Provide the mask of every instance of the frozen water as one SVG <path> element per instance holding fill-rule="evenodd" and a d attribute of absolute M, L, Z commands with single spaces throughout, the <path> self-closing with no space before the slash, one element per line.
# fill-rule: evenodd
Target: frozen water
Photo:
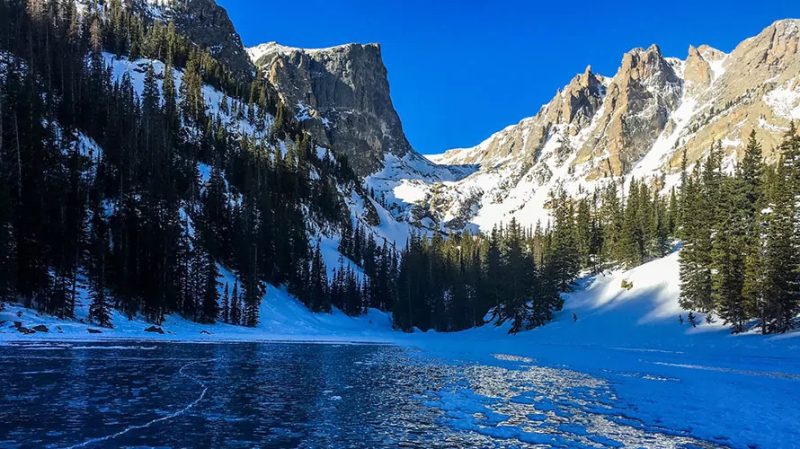
<path fill-rule="evenodd" d="M 17 344 L 0 347 L 0 357 L 7 369 L 0 371 L 0 384 L 4 385 L 0 414 L 0 447 L 42 448 L 125 447 L 332 447 L 364 448 L 427 447 L 535 448 L 544 447 L 595 448 L 612 447 L 685 448 L 715 448 L 721 444 L 694 439 L 688 430 L 650 426 L 629 416 L 628 406 L 619 400 L 609 382 L 570 370 L 538 366 L 530 359 L 497 354 L 492 364 L 437 359 L 417 350 L 394 346 L 267 343 L 187 344 L 109 344 L 51 345 L 53 351 L 41 352 L 42 344 Z"/>

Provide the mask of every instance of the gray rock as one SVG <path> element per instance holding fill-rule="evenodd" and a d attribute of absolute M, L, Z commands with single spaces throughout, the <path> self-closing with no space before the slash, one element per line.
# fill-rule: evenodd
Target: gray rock
<path fill-rule="evenodd" d="M 18 332 L 19 332 L 26 335 L 36 333 L 36 331 L 20 325 L 16 328 Z"/>
<path fill-rule="evenodd" d="M 149 0 L 123 0 L 124 4 L 157 20 L 165 22 L 173 22 L 178 31 L 196 45 L 207 50 L 213 56 L 232 71 L 234 75 L 243 80 L 251 80 L 254 73 L 254 67 L 250 61 L 242 44 L 241 39 L 234 27 L 225 9 L 217 4 L 214 0 L 172 0 L 156 2 Z M 90 0 L 78 0 L 85 5 Z"/>
<path fill-rule="evenodd" d="M 286 105 L 291 108 L 300 122 L 320 144 L 331 148 L 334 153 L 346 155 L 355 172 L 363 177 L 381 168 L 384 157 L 388 152 L 401 157 L 412 149 L 404 134 L 400 120 L 392 104 L 386 70 L 382 60 L 381 49 L 378 44 L 350 44 L 324 49 L 313 50 L 285 47 L 275 43 L 268 43 L 248 50 L 256 65 L 263 69 L 268 80 L 276 89 Z"/>

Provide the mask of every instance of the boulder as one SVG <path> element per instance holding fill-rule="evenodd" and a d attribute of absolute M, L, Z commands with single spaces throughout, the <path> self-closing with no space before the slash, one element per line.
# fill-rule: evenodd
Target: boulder
<path fill-rule="evenodd" d="M 157 326 L 153 325 L 145 329 L 145 332 L 149 332 L 153 333 L 164 334 L 164 333 L 163 329 Z"/>

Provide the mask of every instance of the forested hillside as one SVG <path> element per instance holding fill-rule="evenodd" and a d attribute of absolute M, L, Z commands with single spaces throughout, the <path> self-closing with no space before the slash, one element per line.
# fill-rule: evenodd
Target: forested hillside
<path fill-rule="evenodd" d="M 78 289 L 85 286 L 91 291 L 93 320 L 106 325 L 109 306 L 159 322 L 166 313 L 178 313 L 206 323 L 218 319 L 217 263 L 237 271 L 242 285 L 228 286 L 239 293 L 242 313 L 231 319 L 246 325 L 255 324 L 264 282 L 285 283 L 299 298 L 310 298 L 308 264 L 314 258 L 308 235 L 312 227 L 342 227 L 350 218 L 336 189 L 349 185 L 358 187 L 346 162 L 317 149 L 283 110 L 266 84 L 255 77 L 248 84 L 231 76 L 225 67 L 177 33 L 173 25 L 147 19 L 113 0 L 104 7 L 80 11 L 72 1 L 0 1 L 0 47 L 2 51 L 0 106 L 0 220 L 2 224 L 0 296 L 61 317 L 72 317 Z M 141 77 L 115 76 L 116 66 L 134 60 Z M 217 95 L 220 104 L 206 104 Z"/>
<path fill-rule="evenodd" d="M 470 265 L 456 271 L 452 250 L 443 251 L 443 236 L 411 238 L 407 249 L 377 235 L 369 224 L 354 218 L 348 204 L 355 195 L 366 210 L 377 207 L 343 158 L 315 144 L 259 73 L 248 80 L 232 75 L 224 65 L 180 34 L 172 23 L 164 23 L 118 1 L 91 6 L 71 1 L 1 1 L 2 67 L 0 220 L 2 224 L 0 297 L 64 318 L 72 318 L 83 291 L 89 291 L 91 321 L 108 326 L 111 307 L 159 323 L 171 312 L 206 324 L 219 320 L 250 326 L 256 325 L 266 283 L 284 286 L 313 310 L 327 313 L 333 305 L 354 316 L 370 307 L 397 311 L 396 327 L 453 330 L 482 324 L 485 313 L 497 305 L 500 319 L 515 319 L 515 330 L 545 322 L 559 302 L 554 285 L 538 270 L 517 226 L 509 227 L 501 253 L 497 238 L 487 244 L 486 254 L 469 250 Z M 495 292 L 489 302 L 477 301 L 475 292 L 460 280 L 467 269 L 485 272 L 484 279 L 496 269 L 520 273 L 520 284 L 507 292 Z M 326 267 L 320 242 L 325 234 L 339 240 L 340 266 Z M 220 285 L 220 266 L 236 272 L 235 285 Z M 474 240 L 476 249 L 484 244 L 480 237 L 464 236 L 464 242 Z M 529 311 L 529 299 L 536 297 L 537 313 Z M 466 289 L 447 289 L 456 284 Z"/>
<path fill-rule="evenodd" d="M 159 324 L 171 313 L 202 323 L 224 322 L 255 327 L 268 285 L 282 286 L 314 312 L 327 313 L 335 307 L 354 317 L 372 308 L 391 312 L 396 329 L 454 331 L 485 324 L 510 322 L 511 333 L 548 323 L 562 306 L 561 292 L 569 291 L 577 277 L 623 266 L 632 267 L 666 255 L 681 245 L 682 307 L 724 320 L 737 333 L 757 326 L 766 334 L 792 329 L 800 307 L 800 139 L 794 125 L 785 132 L 777 166 L 766 166 L 756 133 L 752 134 L 741 162 L 724 163 L 720 141 L 692 169 L 684 158 L 680 180 L 670 189 L 660 180 L 611 175 L 591 191 L 558 184 L 547 193 L 548 220 L 526 227 L 514 218 L 485 233 L 416 227 L 397 221 L 385 191 L 374 192 L 370 178 L 356 175 L 344 155 L 320 143 L 265 73 L 234 71 L 180 31 L 173 22 L 119 0 L 99 3 L 67 0 L 0 0 L 0 302 L 14 302 L 65 319 L 73 319 L 78 301 L 90 301 L 90 321 L 108 327 L 112 308 Z M 381 111 L 399 124 L 388 100 L 388 86 L 381 85 Z M 390 225 L 412 234 L 390 237 L 380 229 Z M 366 167 L 398 155 L 375 153 Z M 336 130 L 360 143 L 367 131 L 351 137 L 345 128 Z M 403 157 L 419 155 L 404 147 Z"/>

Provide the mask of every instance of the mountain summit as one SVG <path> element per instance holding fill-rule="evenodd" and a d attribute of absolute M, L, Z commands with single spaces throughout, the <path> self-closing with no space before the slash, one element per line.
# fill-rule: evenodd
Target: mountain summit
<path fill-rule="evenodd" d="M 712 144 L 721 143 L 729 170 L 741 154 L 746 138 L 752 130 L 764 144 L 767 158 L 774 160 L 774 148 L 788 128 L 790 121 L 800 119 L 800 19 L 787 19 L 774 22 L 755 37 L 744 40 L 729 54 L 705 45 L 691 46 L 685 59 L 665 57 L 657 45 L 634 49 L 624 54 L 618 72 L 611 79 L 593 73 L 590 68 L 575 77 L 533 116 L 495 134 L 474 148 L 450 150 L 432 159 L 441 164 L 478 164 L 480 169 L 457 182 L 434 186 L 419 195 L 418 207 L 437 204 L 436 220 L 445 227 L 459 228 L 470 222 L 485 230 L 513 217 L 529 226 L 547 218 L 551 190 L 562 187 L 575 196 L 611 182 L 633 178 L 646 180 L 660 188 L 667 188 L 677 182 L 681 159 L 685 151 L 690 166 L 702 160 Z"/>
<path fill-rule="evenodd" d="M 401 122 L 392 104 L 386 70 L 382 60 L 380 46 L 376 44 L 350 44 L 320 49 L 304 49 L 283 46 L 272 42 L 247 49 L 252 62 L 263 71 L 268 80 L 276 89 L 286 105 L 318 142 L 331 148 L 335 153 L 346 155 L 357 173 L 365 176 L 381 168 L 386 154 L 402 157 L 412 149 L 404 134 Z"/>

